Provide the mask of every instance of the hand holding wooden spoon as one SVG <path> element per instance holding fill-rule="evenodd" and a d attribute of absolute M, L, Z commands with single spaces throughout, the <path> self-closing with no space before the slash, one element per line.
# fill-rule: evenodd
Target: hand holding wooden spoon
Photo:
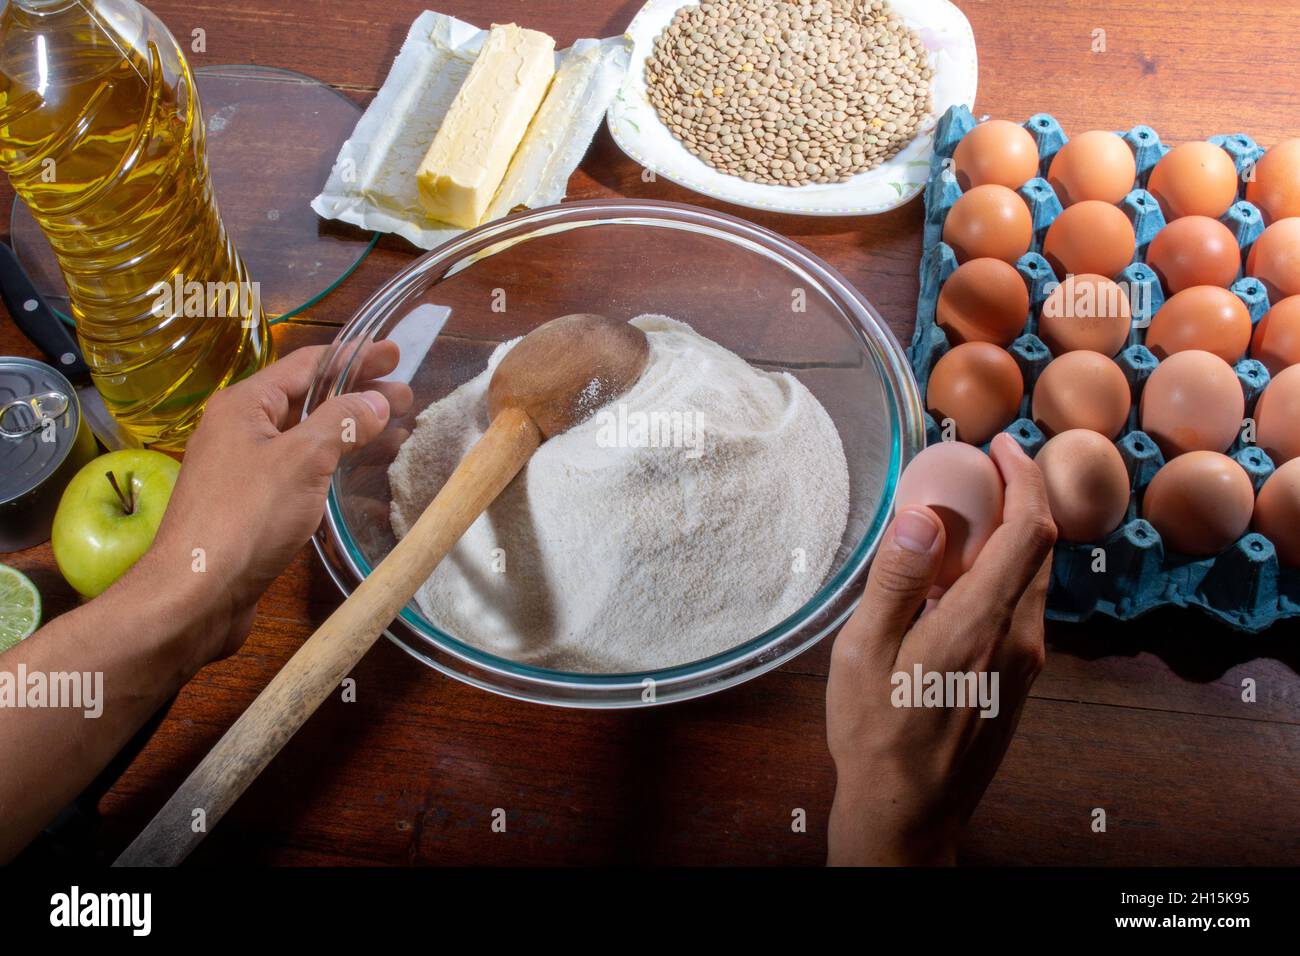
<path fill-rule="evenodd" d="M 543 441 L 574 426 L 637 382 L 648 361 L 649 347 L 643 331 L 627 323 L 589 314 L 573 314 L 547 322 L 524 337 L 499 363 L 487 391 L 492 422 L 408 533 L 291 658 L 114 865 L 175 865 L 186 857 L 378 638 L 464 533 L 519 472 Z M 205 830 L 196 833 L 191 824 L 198 809 L 205 815 Z"/>

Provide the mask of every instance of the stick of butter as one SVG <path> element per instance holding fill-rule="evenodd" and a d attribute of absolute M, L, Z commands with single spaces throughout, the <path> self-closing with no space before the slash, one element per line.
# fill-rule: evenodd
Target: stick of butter
<path fill-rule="evenodd" d="M 546 34 L 509 24 L 493 25 L 471 70 L 460 88 L 416 173 L 422 203 L 430 216 L 466 229 L 478 225 L 501 183 L 510 162 L 544 96 L 555 71 L 554 40 Z"/>
<path fill-rule="evenodd" d="M 560 183 L 560 199 L 571 171 L 580 161 L 590 142 L 604 110 L 590 108 L 590 102 L 600 94 L 600 72 L 609 59 L 602 45 L 593 41 L 579 41 L 559 65 L 546 95 L 522 140 L 484 217 L 485 222 L 505 216 L 518 206 L 536 208 L 556 202 L 557 198 L 544 195 L 556 182 Z"/>

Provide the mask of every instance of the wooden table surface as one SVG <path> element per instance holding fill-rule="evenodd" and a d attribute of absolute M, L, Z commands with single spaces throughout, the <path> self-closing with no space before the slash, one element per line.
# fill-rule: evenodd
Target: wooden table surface
<path fill-rule="evenodd" d="M 327 702 L 195 854 L 194 861 L 288 864 L 817 864 L 822 861 L 834 773 L 824 743 L 824 693 L 831 641 L 759 679 L 705 700 L 631 713 L 587 713 L 516 703 L 449 680 L 381 641 L 356 668 L 359 700 Z M 1257 637 L 1235 633 L 1193 613 L 1170 610 L 1127 625 L 1102 618 L 1081 626 L 1049 626 L 1049 658 L 1000 772 L 973 820 L 961 854 L 965 862 L 1012 864 L 1263 864 L 1300 862 L 1300 647 L 1294 622 Z M 1041 110 L 1055 114 L 1069 132 L 1149 123 L 1169 142 L 1245 130 L 1266 146 L 1300 132 L 1300 6 L 1287 0 L 1242 4 L 1133 0 L 1060 4 L 964 1 L 979 45 L 981 72 L 976 112 L 1020 121 Z M 183 690 L 152 739 L 102 800 L 101 851 L 114 857 L 340 598 L 312 550 L 306 548 L 260 602 L 257 625 L 240 655 L 206 669 Z M 191 55 L 193 66 L 247 62 L 308 72 L 363 104 L 374 94 L 424 0 L 357 3 L 332 0 L 151 0 L 150 5 L 180 39 L 205 30 L 206 52 Z M 904 342 L 912 335 L 920 251 L 921 201 L 875 218 L 814 219 L 754 213 L 702 198 L 663 180 L 646 184 L 603 127 L 569 187 L 569 198 L 644 197 L 688 202 L 741 215 L 794 238 L 837 267 L 875 303 Z M 580 37 L 618 35 L 641 0 L 442 0 L 441 9 L 480 25 L 511 21 L 547 31 L 563 46 Z M 362 300 L 415 255 L 403 242 L 386 238 L 341 290 L 304 316 L 275 330 L 280 350 L 329 339 Z M 3 559 L 32 575 L 53 615 L 76 601 L 44 546 Z M 7 321 L 0 323 L 0 354 L 37 355 Z M 7 223 L 12 191 L 0 185 L 0 221 Z M 807 832 L 791 832 L 792 811 L 807 810 Z M 1105 834 L 1089 827 L 1098 806 L 1108 813 Z M 506 833 L 491 828 L 496 808 L 506 810 Z M 1247 678 L 1258 687 L 1255 703 L 1241 700 Z M 1106 51 L 1092 52 L 1101 29 Z"/>

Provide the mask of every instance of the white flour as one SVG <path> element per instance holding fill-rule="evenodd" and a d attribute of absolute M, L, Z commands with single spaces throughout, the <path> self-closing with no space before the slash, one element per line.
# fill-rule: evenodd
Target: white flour
<path fill-rule="evenodd" d="M 570 671 L 616 673 L 683 664 L 729 649 L 778 623 L 802 606 L 822 584 L 840 544 L 848 517 L 848 471 L 840 438 L 830 417 L 805 386 L 789 375 L 763 372 L 679 322 L 656 314 L 632 320 L 648 335 L 651 352 L 647 369 L 632 389 L 583 423 L 543 444 L 517 478 L 475 524 L 417 593 L 417 604 L 432 623 L 468 644 L 516 661 Z M 496 349 L 485 371 L 421 413 L 390 469 L 393 530 L 401 538 L 487 426 L 486 391 L 491 374 L 514 341 Z"/>

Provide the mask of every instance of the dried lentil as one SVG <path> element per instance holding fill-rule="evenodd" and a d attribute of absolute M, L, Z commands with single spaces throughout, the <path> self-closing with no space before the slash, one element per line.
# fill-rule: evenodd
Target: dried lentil
<path fill-rule="evenodd" d="M 681 8 L 657 40 L 645 66 L 649 98 L 664 123 L 691 153 L 718 170 L 754 182 L 793 186 L 844 181 L 889 159 L 913 138 L 931 110 L 930 82 L 933 75 L 923 43 L 882 0 L 704 0 L 696 6 Z"/>

